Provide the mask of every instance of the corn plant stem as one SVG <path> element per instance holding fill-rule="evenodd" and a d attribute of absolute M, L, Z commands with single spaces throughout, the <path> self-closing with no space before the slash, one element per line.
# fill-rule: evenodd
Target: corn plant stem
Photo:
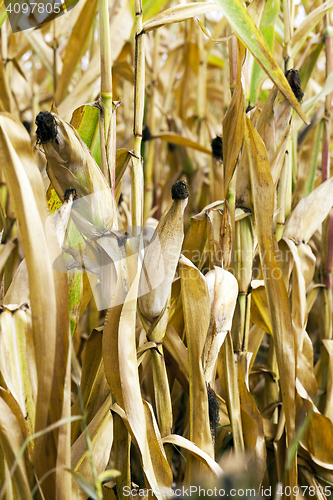
<path fill-rule="evenodd" d="M 80 381 L 76 361 L 72 343 L 71 350 L 72 366 L 76 383 L 77 384 L 79 401 L 82 418 L 82 423 L 83 433 L 85 437 L 87 448 L 87 454 L 92 473 L 93 478 L 97 496 L 99 500 L 103 499 L 102 487 L 100 482 L 98 479 L 97 472 L 93 461 L 92 450 L 92 445 L 88 431 L 85 411 L 82 393 L 80 386 Z"/>
<path fill-rule="evenodd" d="M 292 0 L 283 0 L 283 9 L 284 31 L 284 49 L 283 54 L 285 61 L 285 70 L 291 69 L 292 65 L 292 60 L 290 59 L 289 48 L 289 44 L 291 39 L 292 33 L 292 27 L 293 23 L 292 18 Z"/>
<path fill-rule="evenodd" d="M 206 106 L 207 79 L 207 70 L 206 53 L 204 45 L 203 33 L 199 26 L 198 28 L 198 39 L 199 61 L 198 88 L 197 97 L 197 110 L 198 118 L 199 122 L 205 118 Z M 205 20 L 204 16 L 200 16 L 202 24 Z"/>
<path fill-rule="evenodd" d="M 236 192 L 236 178 L 235 171 L 231 180 L 229 184 L 227 196 L 227 201 L 228 201 L 230 217 L 231 229 L 231 242 L 232 252 L 234 247 L 235 231 L 235 214 Z"/>
<path fill-rule="evenodd" d="M 226 385 L 223 389 L 227 396 L 226 400 L 230 421 L 232 428 L 233 434 L 234 450 L 236 455 L 240 455 L 244 453 L 244 443 L 242 426 L 239 389 L 237 364 L 235 361 L 235 357 L 232 340 L 230 332 L 228 332 L 220 352 L 219 357 L 222 361 L 223 371 L 224 372 L 222 380 L 224 380 L 223 385 Z M 221 380 L 222 373 L 218 373 Z"/>
<path fill-rule="evenodd" d="M 156 141 L 150 141 L 149 144 L 147 157 L 145 165 L 145 188 L 144 211 L 144 222 L 148 217 L 153 205 L 153 190 L 154 186 L 153 179 L 153 173 L 154 161 L 156 145 Z M 157 93 L 158 75 L 159 53 L 160 32 L 157 30 L 154 35 L 155 41 L 153 59 L 153 74 L 152 89 L 150 101 L 150 110 L 147 121 L 151 134 L 154 135 L 156 130 L 156 107 Z"/>
<path fill-rule="evenodd" d="M 251 317 L 251 293 L 246 294 L 246 307 L 245 320 L 244 331 L 243 342 L 243 346 L 242 350 L 245 352 L 249 351 L 248 350 L 249 340 L 249 333 L 251 321 L 250 319 Z"/>
<path fill-rule="evenodd" d="M 240 319 L 238 333 L 238 337 L 237 346 L 239 346 L 239 349 L 243 349 L 244 343 L 245 321 L 246 323 L 246 293 L 242 292 L 238 294 L 238 299 L 240 315 Z M 235 345 L 235 339 L 234 341 L 234 347 Z"/>
<path fill-rule="evenodd" d="M 155 399 L 155 403 L 161 436 L 164 437 L 172 433 L 172 427 L 173 423 L 171 398 L 169 385 L 162 346 L 160 346 L 157 352 L 154 348 L 151 352 L 152 358 L 153 375 Z M 166 444 L 164 447 L 167 457 L 168 462 L 171 467 L 172 461 L 172 445 Z"/>
<path fill-rule="evenodd" d="M 322 244 L 325 245 L 326 251 L 326 260 L 323 264 L 323 281 L 325 285 L 328 288 L 330 296 L 330 301 L 332 304 L 332 281 L 333 251 L 332 247 L 333 231 L 333 210 L 323 223 L 322 240 Z M 325 115 L 323 123 L 323 136 L 322 159 L 322 183 L 330 177 L 330 146 L 331 124 L 331 108 L 332 92 L 325 98 Z M 323 21 L 325 44 L 326 66 L 326 78 L 330 74 L 333 68 L 333 64 L 332 59 L 333 55 L 332 44 L 332 36 L 329 32 L 329 19 L 326 13 L 323 19 Z"/>
<path fill-rule="evenodd" d="M 281 238 L 283 233 L 285 221 L 285 214 L 286 198 L 288 178 L 290 176 L 288 175 L 290 168 L 288 151 L 285 156 L 285 160 L 283 165 L 279 183 L 277 199 L 277 210 L 278 212 L 276 218 L 276 236 L 278 242 Z"/>
<path fill-rule="evenodd" d="M 52 23 L 53 27 L 53 86 L 54 94 L 56 94 L 57 86 L 57 52 L 58 44 L 56 36 L 57 36 L 56 29 L 56 19 L 54 19 Z"/>
<path fill-rule="evenodd" d="M 141 152 L 142 132 L 142 127 L 144 112 L 145 82 L 145 59 L 142 30 L 142 0 L 135 0 L 136 31 L 135 44 L 135 83 L 134 106 L 134 151 L 132 176 L 131 199 L 132 225 L 138 227 L 142 226 L 143 220 L 143 173 Z"/>
<path fill-rule="evenodd" d="M 99 10 L 100 42 L 101 72 L 101 105 L 104 117 L 104 134 L 102 134 L 102 129 L 100 129 L 101 145 L 101 157 L 104 157 L 103 166 L 104 171 L 103 172 L 107 180 L 110 182 L 113 177 L 112 173 L 106 171 L 110 168 L 105 165 L 109 165 L 106 151 L 112 114 L 113 109 L 112 100 L 112 70 L 111 53 L 110 30 L 109 15 L 108 0 L 98 0 Z M 111 146 L 111 156 L 115 158 L 115 152 Z M 110 164 L 115 165 L 115 161 L 111 160 Z M 104 143 L 103 145 L 102 135 L 104 135 Z"/>
<path fill-rule="evenodd" d="M 322 183 L 329 178 L 330 154 L 330 130 L 331 126 L 330 122 L 331 116 L 331 107 L 332 93 L 327 95 L 325 102 L 325 113 L 324 124 L 323 139 L 322 162 Z M 332 71 L 333 67 L 332 56 L 333 58 L 332 41 L 332 35 L 328 33 L 329 26 L 328 17 L 326 13 L 323 19 L 324 36 L 325 42 L 326 66 L 326 79 Z"/>
<path fill-rule="evenodd" d="M 115 440 L 114 450 L 115 454 L 115 469 L 120 471 L 121 475 L 116 478 L 117 498 L 122 500 L 127 497 L 124 494 L 124 486 L 131 487 L 130 458 L 130 453 L 131 439 L 128 431 L 123 421 L 119 415 L 114 412 L 113 415 L 113 428 Z"/>

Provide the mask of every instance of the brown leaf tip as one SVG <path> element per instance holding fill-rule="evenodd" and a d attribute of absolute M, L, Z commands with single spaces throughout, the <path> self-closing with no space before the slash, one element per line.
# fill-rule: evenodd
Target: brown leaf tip
<path fill-rule="evenodd" d="M 286 77 L 294 94 L 298 101 L 299 102 L 301 102 L 304 96 L 304 92 L 302 90 L 301 86 L 301 82 L 298 70 L 290 69 L 285 74 Z"/>
<path fill-rule="evenodd" d="M 183 200 L 188 198 L 189 196 L 189 192 L 188 187 L 185 181 L 183 180 L 179 180 L 172 186 L 171 191 L 171 195 L 173 200 Z"/>
<path fill-rule="evenodd" d="M 58 128 L 57 123 L 54 117 L 51 113 L 46 111 L 41 111 L 37 116 L 35 122 L 37 126 L 36 135 L 37 139 L 36 143 L 37 145 L 41 144 L 42 145 L 47 143 L 53 141 L 57 142 L 56 136 L 57 138 Z"/>
<path fill-rule="evenodd" d="M 218 136 L 217 136 L 212 140 L 211 144 L 212 152 L 213 157 L 222 161 L 223 161 L 223 142 L 222 137 Z"/>

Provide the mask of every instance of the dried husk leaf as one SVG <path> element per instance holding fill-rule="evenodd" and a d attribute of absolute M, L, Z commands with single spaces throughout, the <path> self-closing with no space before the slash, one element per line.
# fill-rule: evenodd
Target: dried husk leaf
<path fill-rule="evenodd" d="M 215 370 L 215 366 L 218 354 L 228 330 L 231 330 L 233 316 L 236 304 L 238 292 L 238 284 L 236 279 L 233 274 L 225 270 L 215 266 L 213 270 L 206 274 L 205 278 L 207 285 L 210 299 L 211 317 L 210 323 L 202 355 L 202 363 L 204 372 L 204 376 L 207 383 L 212 384 Z"/>

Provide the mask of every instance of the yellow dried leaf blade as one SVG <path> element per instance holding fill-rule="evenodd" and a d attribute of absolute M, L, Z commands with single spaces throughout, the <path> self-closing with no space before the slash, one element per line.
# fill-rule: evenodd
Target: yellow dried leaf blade
<path fill-rule="evenodd" d="M 271 322 L 270 312 L 267 300 L 266 292 L 264 286 L 260 286 L 251 291 L 251 321 L 268 333 L 273 335 L 272 331 Z"/>
<path fill-rule="evenodd" d="M 116 160 L 115 183 L 115 198 L 117 203 L 119 200 L 122 188 L 122 182 L 124 174 L 129 163 L 131 157 L 131 153 L 127 150 L 122 148 L 116 151 Z"/>
<path fill-rule="evenodd" d="M 148 444 L 151 457 L 154 457 L 154 464 L 155 474 L 161 484 L 168 485 L 171 487 L 173 479 L 172 471 L 170 466 L 167 460 L 166 454 L 164 450 L 160 433 L 155 416 L 152 409 L 151 405 L 146 401 L 142 399 L 146 418 L 147 432 Z"/>
<path fill-rule="evenodd" d="M 97 4 L 97 0 L 86 0 L 85 4 L 72 30 L 70 38 L 66 45 L 66 50 L 63 59 L 63 69 L 59 79 L 58 78 L 56 92 L 54 98 L 55 102 L 60 103 L 70 83 L 73 74 L 77 65 L 81 60 L 86 41 L 92 26 L 92 24 Z"/>
<path fill-rule="evenodd" d="M 102 357 L 102 329 L 94 329 L 89 336 L 86 342 L 82 355 L 82 373 L 81 377 L 82 397 L 83 404 L 86 411 L 86 420 L 88 424 L 96 414 L 103 403 L 104 403 L 110 392 L 105 376 Z M 81 430 L 81 424 L 78 420 L 72 423 L 71 436 L 72 444 L 77 438 Z M 72 415 L 81 415 L 79 399 L 78 397 L 71 409 Z"/>
<path fill-rule="evenodd" d="M 7 18 L 7 14 L 6 7 L 3 0 L 1 0 L 0 7 L 0 27 L 2 26 L 4 22 Z"/>
<path fill-rule="evenodd" d="M 333 178 L 330 178 L 319 186 L 306 197 L 300 201 L 291 213 L 286 222 L 283 234 L 283 237 L 288 238 L 295 242 L 297 244 L 302 241 L 306 243 L 308 242 L 314 233 L 321 225 L 331 210 L 333 203 L 332 195 L 333 183 Z"/>
<path fill-rule="evenodd" d="M 220 6 L 230 25 L 235 32 L 252 54 L 256 60 L 287 99 L 306 124 L 308 120 L 292 91 L 290 86 L 272 55 L 265 39 L 246 10 L 241 0 L 216 0 L 217 4 Z"/>
<path fill-rule="evenodd" d="M 43 182 L 40 172 L 33 160 L 30 141 L 25 138 L 25 129 L 21 123 L 7 115 L 0 115 L 1 162 L 5 164 L 3 169 L 14 206 L 21 234 L 29 281 L 33 336 L 34 340 L 38 383 L 35 426 L 36 433 L 46 426 L 49 410 L 51 421 L 56 421 L 69 414 L 69 404 L 63 414 L 63 402 L 70 389 L 68 384 L 66 396 L 64 392 L 69 342 L 68 334 L 69 328 L 67 280 L 66 272 L 53 271 L 52 266 L 61 251 L 52 224 L 46 229 L 47 207 Z M 48 462 L 41 453 L 36 452 L 35 467 L 38 475 L 42 476 L 48 469 L 56 466 L 56 449 L 54 438 L 50 435 L 37 438 L 36 449 L 40 446 L 44 449 L 43 441 L 47 440 L 49 448 Z M 68 432 L 64 427 L 59 429 L 59 439 Z M 48 476 L 45 486 L 48 480 L 56 476 Z M 55 363 L 55 358 L 62 361 Z M 23 134 L 24 140 L 19 142 Z"/>
<path fill-rule="evenodd" d="M 205 343 L 210 322 L 210 301 L 207 284 L 204 277 L 196 267 L 185 257 L 181 256 L 179 263 L 179 270 L 181 278 L 181 290 L 187 342 L 189 369 L 189 388 L 190 410 L 190 440 L 211 456 L 214 456 L 209 420 L 207 391 L 206 386 L 201 358 Z M 197 474 L 197 464 L 191 459 L 189 478 L 194 481 Z"/>
<path fill-rule="evenodd" d="M 185 345 L 171 324 L 169 322 L 166 332 L 163 344 L 171 355 L 178 365 L 184 375 L 188 380 L 188 356 L 187 349 Z"/>
<path fill-rule="evenodd" d="M 256 437 L 255 444 L 251 461 L 251 466 L 253 466 L 254 475 L 258 486 L 262 483 L 266 468 L 266 460 L 267 456 L 265 438 L 263 422 L 263 418 L 258 409 L 254 398 L 248 389 L 245 380 L 245 373 L 240 362 L 238 366 L 239 374 L 239 391 L 241 408 L 253 421 L 256 427 Z M 243 423 L 244 440 L 247 441 L 247 426 Z"/>
<path fill-rule="evenodd" d="M 220 8 L 215 4 L 210 4 L 206 2 L 196 2 L 198 3 L 193 3 L 177 5 L 166 10 L 157 15 L 143 24 L 143 32 L 147 32 L 165 25 L 183 21 L 210 12 L 220 10 Z"/>
<path fill-rule="evenodd" d="M 44 226 L 41 219 L 31 185 L 24 168 L 5 131 L 1 127 L 0 132 L 1 151 L 0 156 L 9 189 L 13 199 L 22 237 L 22 242 L 28 268 L 32 315 L 32 323 L 35 341 L 38 376 L 38 394 L 36 416 L 36 432 L 46 426 L 48 409 L 50 401 L 54 364 L 55 350 L 56 320 L 56 303 L 53 274 L 44 231 Z M 36 166 L 36 174 L 40 175 Z"/>
<path fill-rule="evenodd" d="M 301 24 L 297 29 L 293 35 L 290 42 L 290 57 L 295 58 L 305 41 L 309 33 L 313 30 L 315 26 L 321 19 L 327 11 L 333 7 L 333 0 L 328 0 L 323 3 L 309 13 L 305 18 Z"/>
<path fill-rule="evenodd" d="M 7 261 L 11 255 L 16 246 L 16 243 L 12 240 L 11 240 L 4 244 L 1 244 L 0 249 L 0 274 L 2 273 L 3 269 L 6 264 Z"/>
<path fill-rule="evenodd" d="M 310 421 L 301 441 L 301 446 L 305 448 L 309 453 L 313 461 L 318 465 L 327 470 L 333 470 L 333 427 L 330 419 L 321 414 L 313 405 L 301 384 L 298 381 L 297 386 L 298 400 L 302 400 L 297 404 L 301 404 L 307 412 L 314 410 Z"/>
<path fill-rule="evenodd" d="M 10 393 L 0 387 L 0 411 L 1 415 L 0 424 L 0 442 L 3 453 L 8 466 L 9 470 L 14 466 L 14 463 L 19 454 L 26 437 L 26 433 L 24 419 L 18 404 Z M 32 483 L 33 481 L 33 473 L 31 465 L 26 452 L 18 461 L 13 472 L 12 480 L 14 488 L 15 496 L 18 500 L 25 500 L 30 497 L 31 487 L 29 483 L 29 476 Z M 3 483 L 0 494 L 1 496 L 6 492 L 7 485 Z"/>
<path fill-rule="evenodd" d="M 87 429 L 92 445 L 92 457 L 98 474 L 105 470 L 108 460 L 113 441 L 113 418 L 110 410 L 111 406 L 111 394 L 100 407 L 95 416 L 89 424 Z M 71 466 L 73 470 L 82 472 L 90 481 L 92 479 L 92 475 L 87 448 L 86 437 L 82 432 L 71 448 Z"/>
<path fill-rule="evenodd" d="M 170 143 L 185 147 L 188 147 L 207 154 L 209 155 L 213 154 L 211 150 L 201 145 L 194 141 L 174 132 L 169 131 L 167 132 L 161 132 L 155 135 L 154 138 L 159 138 L 164 140 Z"/>
<path fill-rule="evenodd" d="M 170 443 L 176 446 L 178 446 L 188 451 L 206 465 L 207 465 L 212 472 L 216 477 L 220 477 L 223 475 L 223 471 L 219 465 L 205 452 L 202 450 L 192 442 L 182 436 L 173 434 L 162 438 L 163 445 L 165 443 Z"/>
<path fill-rule="evenodd" d="M 22 413 L 27 419 L 27 426 L 29 434 L 33 434 L 35 413 L 35 401 L 37 389 L 37 377 L 34 348 L 32 340 L 31 321 L 31 312 L 22 306 L 21 308 L 11 311 L 7 309 L 0 313 L 0 370 L 8 389 L 14 397 L 19 405 Z M 32 378 L 30 382 L 30 373 Z"/>
<path fill-rule="evenodd" d="M 209 217 L 206 213 L 200 220 L 198 220 L 192 217 L 191 220 L 191 224 L 186 234 L 184 241 L 182 250 L 182 254 L 192 262 L 198 267 L 202 258 L 207 239 L 207 233 L 210 223 Z"/>
<path fill-rule="evenodd" d="M 223 158 L 225 182 L 225 193 L 227 194 L 230 181 L 233 175 L 237 160 L 243 143 L 244 133 L 245 99 L 241 82 L 238 79 L 234 93 L 231 100 L 227 111 L 223 120 Z"/>
<path fill-rule="evenodd" d="M 103 354 L 105 374 L 116 401 L 126 415 L 126 424 L 139 449 L 144 472 L 150 487 L 154 488 L 161 484 L 160 478 L 155 475 L 155 459 L 151 456 L 147 440 L 147 432 L 146 419 L 141 394 L 137 363 L 135 331 L 137 306 L 136 308 L 138 284 L 140 275 L 140 266 L 123 304 L 109 308 L 103 334 Z"/>
<path fill-rule="evenodd" d="M 286 418 L 286 429 L 289 446 L 294 438 L 295 424 L 295 382 L 296 378 L 295 353 L 295 343 L 291 317 L 290 304 L 279 264 L 276 258 L 278 251 L 276 240 L 273 231 L 274 197 L 274 187 L 265 146 L 250 120 L 246 116 L 245 129 L 245 141 L 249 160 L 255 219 L 260 258 L 263 269 L 265 285 L 270 314 L 279 371 L 282 400 Z"/>

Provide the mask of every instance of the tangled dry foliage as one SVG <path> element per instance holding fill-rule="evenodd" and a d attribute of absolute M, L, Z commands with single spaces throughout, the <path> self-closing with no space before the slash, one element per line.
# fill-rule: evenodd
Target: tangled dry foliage
<path fill-rule="evenodd" d="M 171 488 L 199 485 L 243 488 L 234 498 L 333 498 L 333 343 L 332 320 L 333 206 L 331 103 L 333 87 L 332 0 L 219 0 L 215 3 L 159 0 L 81 0 L 70 12 L 34 30 L 12 33 L 3 1 L 0 5 L 1 40 L 0 87 L 0 222 L 1 226 L 0 401 L 0 499 L 128 499 L 130 488 L 147 497 L 172 497 Z"/>

